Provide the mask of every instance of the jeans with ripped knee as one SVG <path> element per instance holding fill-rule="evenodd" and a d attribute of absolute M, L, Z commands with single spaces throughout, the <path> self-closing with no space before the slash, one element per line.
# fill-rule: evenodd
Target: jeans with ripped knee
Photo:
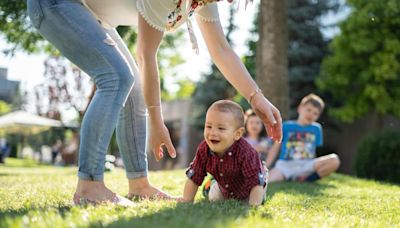
<path fill-rule="evenodd" d="M 28 0 L 28 14 L 32 24 L 39 32 L 45 38 L 57 48 L 63 55 L 89 75 L 97 87 L 95 94 L 86 112 L 81 125 L 79 156 L 79 168 L 78 175 L 80 179 L 99 181 L 103 180 L 105 157 L 113 132 L 116 128 L 117 141 L 124 163 L 127 177 L 131 179 L 147 176 L 146 137 L 146 122 L 147 114 L 141 89 L 138 68 L 124 43 L 115 29 L 104 29 L 86 7 L 78 0 Z"/>

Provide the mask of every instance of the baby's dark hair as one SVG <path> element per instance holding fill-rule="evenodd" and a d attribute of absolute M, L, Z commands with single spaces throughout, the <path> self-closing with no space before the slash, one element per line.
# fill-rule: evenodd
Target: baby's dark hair
<path fill-rule="evenodd" d="M 228 100 L 220 100 L 215 102 L 209 107 L 208 111 L 209 110 L 216 108 L 215 109 L 221 112 L 225 112 L 230 113 L 233 115 L 238 127 L 239 128 L 244 126 L 244 113 L 242 107 L 238 104 L 232 101 Z"/>
<path fill-rule="evenodd" d="M 301 100 L 300 105 L 301 106 L 309 103 L 313 106 L 317 108 L 322 112 L 325 106 L 325 104 L 323 100 L 318 95 L 311 93 L 307 95 Z"/>

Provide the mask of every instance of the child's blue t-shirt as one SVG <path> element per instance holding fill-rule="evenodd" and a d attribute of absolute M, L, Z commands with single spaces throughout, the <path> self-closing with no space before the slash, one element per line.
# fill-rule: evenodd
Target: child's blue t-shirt
<path fill-rule="evenodd" d="M 321 146 L 323 144 L 322 129 L 321 125 L 315 122 L 309 125 L 304 126 L 299 124 L 295 121 L 285 121 L 283 124 L 283 138 L 282 142 L 280 155 L 279 159 L 284 160 L 295 160 L 312 159 L 316 157 L 316 150 L 317 146 Z"/>

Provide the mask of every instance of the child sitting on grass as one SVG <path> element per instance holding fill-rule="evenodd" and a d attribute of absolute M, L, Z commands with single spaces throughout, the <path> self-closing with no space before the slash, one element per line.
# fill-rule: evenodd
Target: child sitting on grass
<path fill-rule="evenodd" d="M 333 172 L 336 171 L 340 164 L 340 160 L 336 154 L 327 155 L 316 158 L 316 148 L 322 145 L 323 141 L 322 128 L 320 124 L 316 122 L 324 108 L 324 102 L 320 97 L 314 94 L 309 94 L 302 99 L 298 108 L 298 119 L 295 121 L 285 121 L 283 125 L 283 139 L 282 144 L 276 143 L 272 146 L 266 163 L 267 167 L 271 166 L 279 151 L 280 151 L 279 159 L 270 173 L 270 182 L 289 180 L 294 180 L 302 182 L 307 181 L 312 182 L 329 175 Z"/>
<path fill-rule="evenodd" d="M 246 111 L 245 116 L 246 116 L 245 123 L 245 132 L 244 137 L 249 144 L 258 152 L 262 161 L 265 162 L 267 157 L 268 152 L 274 143 L 271 139 L 265 136 L 266 131 L 265 130 L 262 120 L 257 116 L 254 111 L 250 109 Z"/>
<path fill-rule="evenodd" d="M 198 189 L 208 172 L 216 179 L 212 182 L 208 194 L 209 201 L 215 201 L 227 199 L 234 199 L 248 201 L 250 205 L 260 205 L 265 198 L 267 183 L 267 175 L 257 152 L 242 136 L 244 131 L 244 116 L 242 108 L 234 102 L 226 100 L 221 100 L 212 104 L 207 112 L 204 133 L 204 141 L 199 144 L 196 155 L 186 172 L 188 179 L 185 185 L 183 199 L 184 202 L 193 202 Z"/>

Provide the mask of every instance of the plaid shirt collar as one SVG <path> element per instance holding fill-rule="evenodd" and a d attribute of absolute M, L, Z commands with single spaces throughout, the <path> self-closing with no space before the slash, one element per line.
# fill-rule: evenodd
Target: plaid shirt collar
<path fill-rule="evenodd" d="M 225 151 L 221 157 L 225 157 L 228 153 L 231 153 L 230 156 L 234 155 L 236 152 L 238 144 L 239 141 L 243 139 L 242 136 L 240 139 L 236 141 Z M 209 146 L 207 144 L 208 150 L 208 154 L 211 156 L 218 156 L 217 153 L 213 152 Z"/>

